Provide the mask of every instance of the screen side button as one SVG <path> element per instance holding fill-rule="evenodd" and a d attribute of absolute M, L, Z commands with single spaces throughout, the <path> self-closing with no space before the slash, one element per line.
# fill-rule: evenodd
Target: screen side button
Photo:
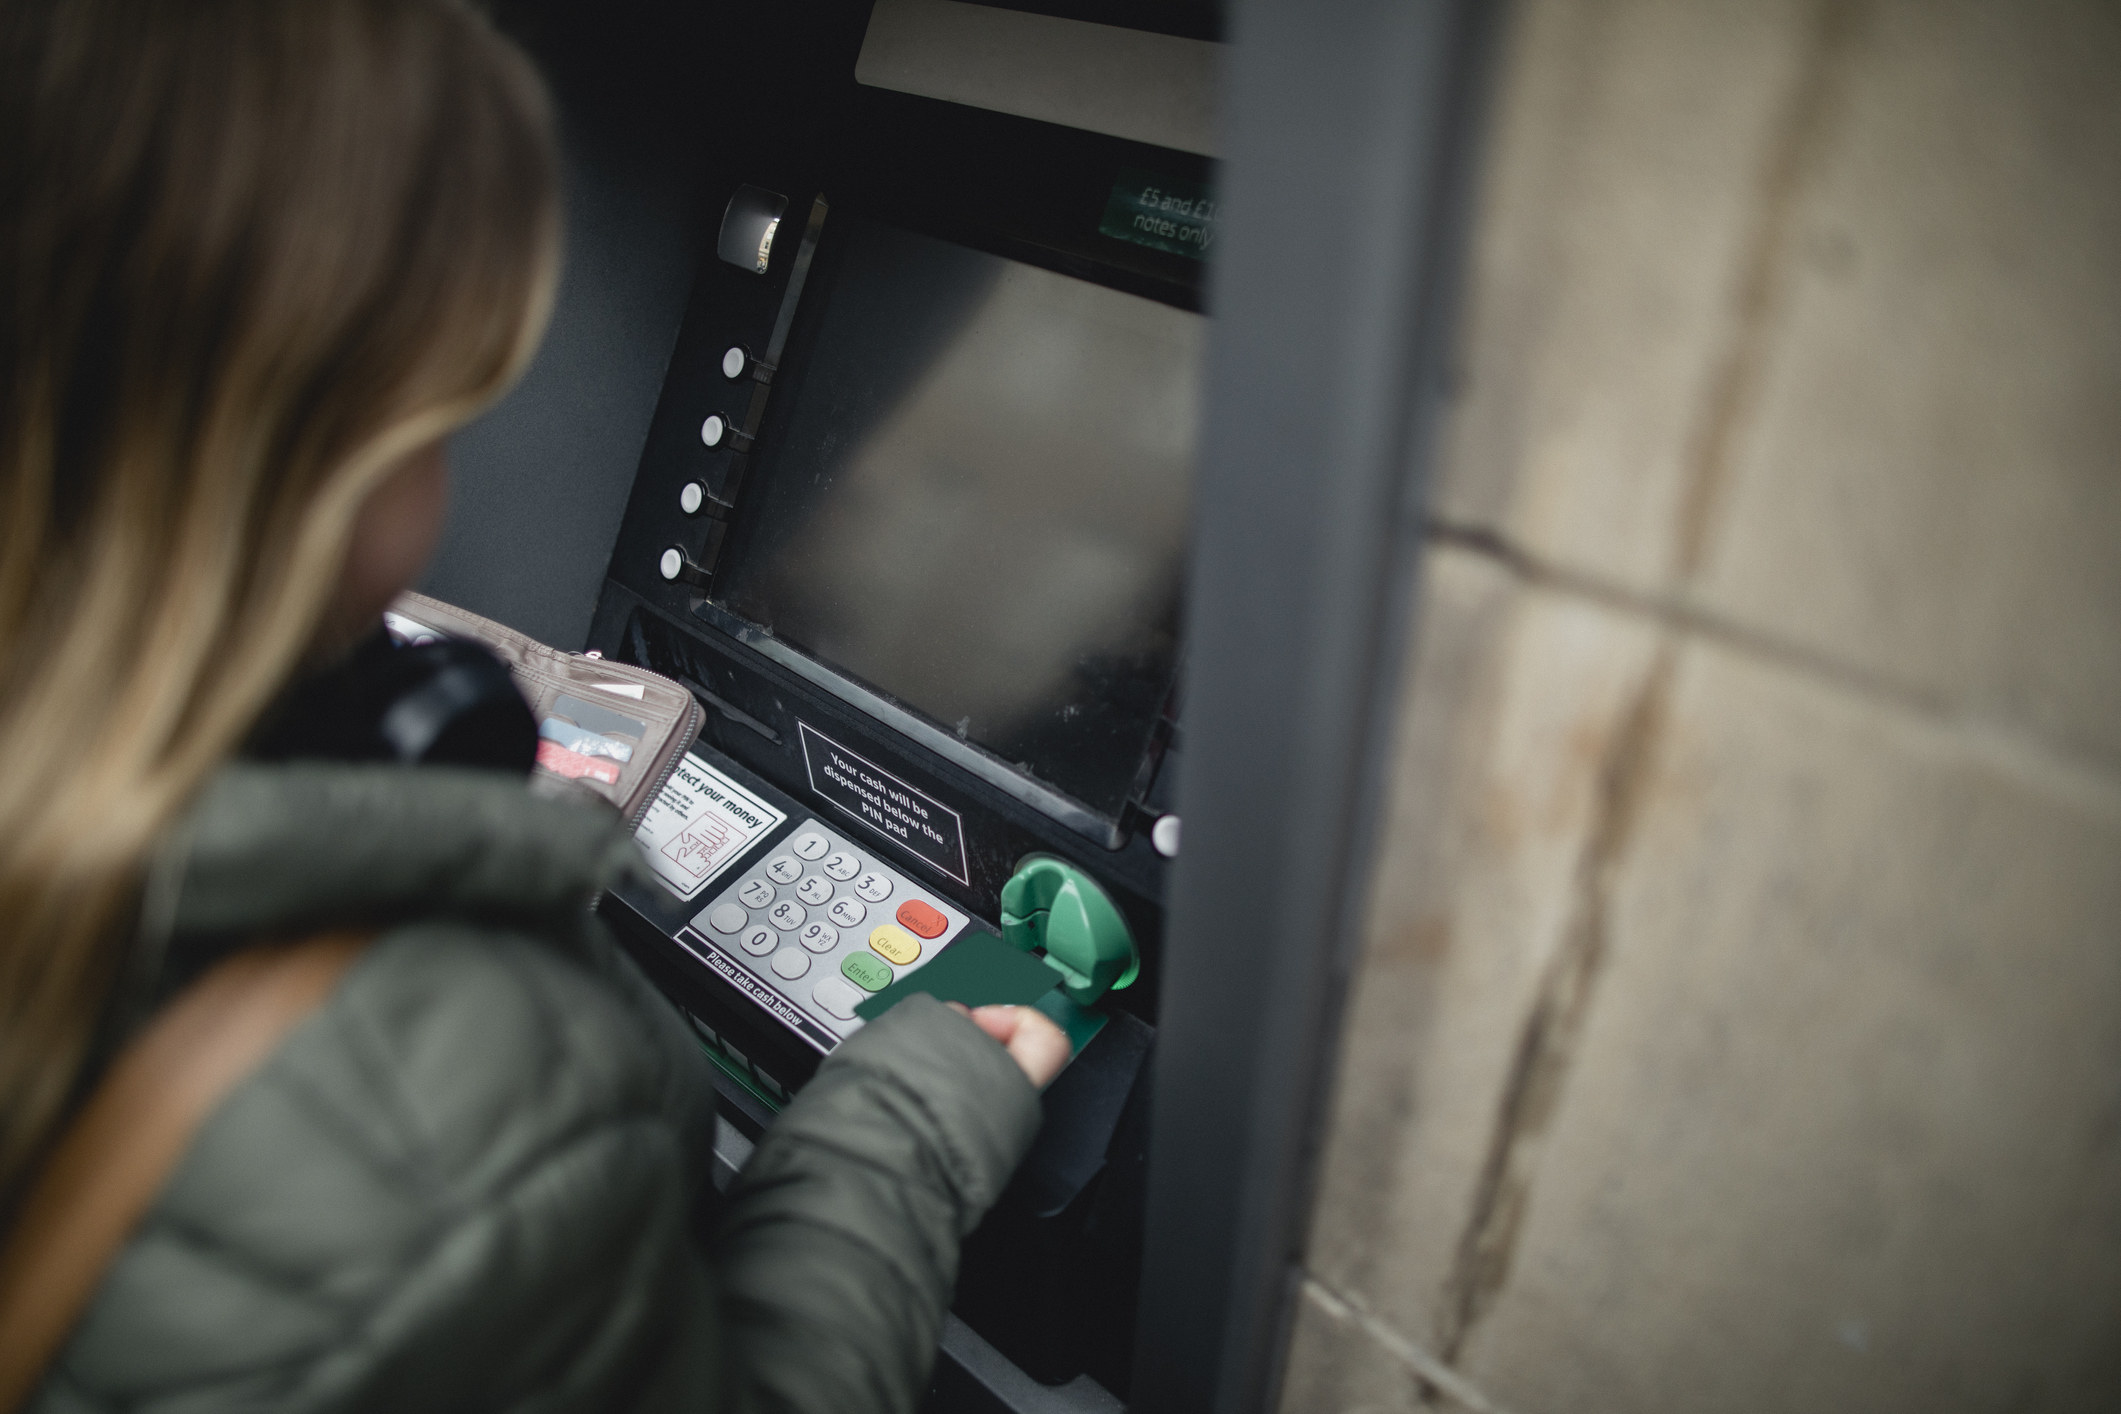
<path fill-rule="evenodd" d="M 897 921 L 906 928 L 923 939 L 933 939 L 941 935 L 948 927 L 948 918 L 927 903 L 917 899 L 908 899 L 900 905 L 896 912 Z"/>

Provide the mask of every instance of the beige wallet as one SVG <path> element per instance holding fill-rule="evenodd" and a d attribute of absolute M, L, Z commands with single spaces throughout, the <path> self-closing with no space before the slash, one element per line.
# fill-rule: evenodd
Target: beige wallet
<path fill-rule="evenodd" d="M 583 787 L 616 805 L 630 824 L 637 822 L 695 740 L 704 721 L 704 709 L 687 688 L 666 677 L 638 667 L 555 649 L 491 620 L 421 594 L 408 592 L 392 603 L 386 621 L 396 638 L 417 640 L 421 633 L 478 641 L 507 663 L 539 726 L 539 754 L 532 785 L 558 794 Z"/>

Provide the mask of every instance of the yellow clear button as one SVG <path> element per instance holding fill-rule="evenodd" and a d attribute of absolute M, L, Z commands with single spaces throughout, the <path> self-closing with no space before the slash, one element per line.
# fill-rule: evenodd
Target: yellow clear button
<path fill-rule="evenodd" d="M 921 955 L 921 943 L 911 933 L 895 925 L 885 924 L 874 929 L 867 939 L 872 950 L 894 965 L 903 966 L 911 964 Z"/>

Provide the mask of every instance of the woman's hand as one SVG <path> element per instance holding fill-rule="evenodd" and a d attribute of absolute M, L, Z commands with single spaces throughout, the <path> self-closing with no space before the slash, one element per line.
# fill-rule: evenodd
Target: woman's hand
<path fill-rule="evenodd" d="M 1071 1045 L 1059 1027 L 1043 1014 L 1028 1006 L 992 1005 L 971 1009 L 952 1001 L 948 1005 L 963 1014 L 1004 1047 L 1036 1089 L 1042 1090 L 1059 1072 L 1071 1056 Z"/>

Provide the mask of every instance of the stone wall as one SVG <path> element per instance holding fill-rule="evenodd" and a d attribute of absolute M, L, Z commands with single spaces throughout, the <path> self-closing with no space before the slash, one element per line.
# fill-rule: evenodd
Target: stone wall
<path fill-rule="evenodd" d="M 1537 1414 L 2121 1409 L 2121 4 L 2092 0 L 1520 0 L 1506 29 L 1476 217 L 1458 396 L 1444 451 L 1364 958 L 1355 983 L 1282 1407 L 1297 1414 L 1448 1408 Z"/>

